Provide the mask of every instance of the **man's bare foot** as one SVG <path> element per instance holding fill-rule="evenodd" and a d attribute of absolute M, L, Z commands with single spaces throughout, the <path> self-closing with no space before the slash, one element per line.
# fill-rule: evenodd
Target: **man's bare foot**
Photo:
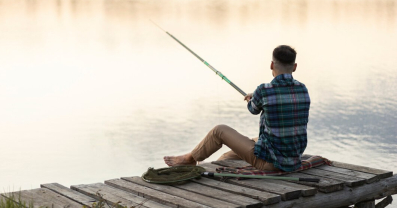
<path fill-rule="evenodd" d="M 187 165 L 191 165 L 195 166 L 197 163 L 197 161 L 195 161 L 190 153 L 187 154 L 179 156 L 165 156 L 164 159 L 165 163 L 169 166 L 178 166 Z"/>

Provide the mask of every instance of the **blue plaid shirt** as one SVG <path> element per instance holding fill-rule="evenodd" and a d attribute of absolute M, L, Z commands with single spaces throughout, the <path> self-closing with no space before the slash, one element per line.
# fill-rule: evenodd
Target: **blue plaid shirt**
<path fill-rule="evenodd" d="M 258 142 L 255 145 L 254 154 L 258 157 L 268 162 L 273 163 L 275 167 L 285 171 L 293 171 L 297 169 L 301 166 L 301 157 L 307 145 L 307 126 L 309 114 L 310 102 L 308 91 L 305 85 L 294 79 L 291 74 L 281 74 L 276 77 L 269 83 L 259 85 L 253 94 L 252 98 L 248 103 L 247 107 L 250 112 L 255 115 L 261 113 L 260 120 L 260 129 Z"/>

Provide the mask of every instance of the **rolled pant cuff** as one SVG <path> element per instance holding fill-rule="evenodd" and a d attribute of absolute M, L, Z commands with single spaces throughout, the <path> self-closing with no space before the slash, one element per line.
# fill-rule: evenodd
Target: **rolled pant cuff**
<path fill-rule="evenodd" d="M 198 162 L 198 161 L 202 161 L 205 159 L 200 158 L 199 154 L 197 152 L 193 151 L 191 152 L 191 156 L 192 156 L 194 160 Z"/>

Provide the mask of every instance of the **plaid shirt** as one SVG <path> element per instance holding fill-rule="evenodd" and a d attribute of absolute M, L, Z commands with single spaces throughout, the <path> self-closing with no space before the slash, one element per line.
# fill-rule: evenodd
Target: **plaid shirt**
<path fill-rule="evenodd" d="M 301 165 L 301 156 L 307 145 L 307 126 L 309 114 L 310 102 L 308 91 L 305 85 L 294 79 L 291 74 L 281 74 L 276 77 L 269 83 L 259 85 L 253 94 L 252 98 L 248 103 L 247 107 L 250 112 L 255 115 L 261 113 L 260 120 L 260 126 L 259 139 L 255 145 L 254 154 L 258 157 L 268 162 L 273 163 L 275 167 L 287 172 L 297 170 Z"/>

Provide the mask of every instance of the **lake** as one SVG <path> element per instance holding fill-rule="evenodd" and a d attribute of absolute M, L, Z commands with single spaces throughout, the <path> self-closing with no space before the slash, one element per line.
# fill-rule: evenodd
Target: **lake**
<path fill-rule="evenodd" d="M 263 1 L 187 0 L 147 1 L 107 0 L 0 0 L 0 188 L 6 191 L 35 188 L 44 183 L 58 182 L 66 186 L 92 183 L 120 177 L 140 175 L 149 167 L 165 167 L 162 156 L 188 153 L 216 124 L 225 124 L 252 138 L 259 134 L 259 117 L 249 114 L 242 96 L 175 41 L 148 20 L 151 19 L 184 43 L 247 93 L 255 90 L 258 85 L 273 80 L 270 67 L 272 49 L 283 44 L 290 45 L 297 50 L 297 71 L 293 74 L 294 78 L 306 84 L 312 100 L 308 128 L 308 146 L 305 153 L 321 155 L 332 160 L 397 171 L 397 1 L 387 0 L 346 1 L 338 0 L 271 0 Z M 206 160 L 215 160 L 229 149 L 225 147 Z"/>

